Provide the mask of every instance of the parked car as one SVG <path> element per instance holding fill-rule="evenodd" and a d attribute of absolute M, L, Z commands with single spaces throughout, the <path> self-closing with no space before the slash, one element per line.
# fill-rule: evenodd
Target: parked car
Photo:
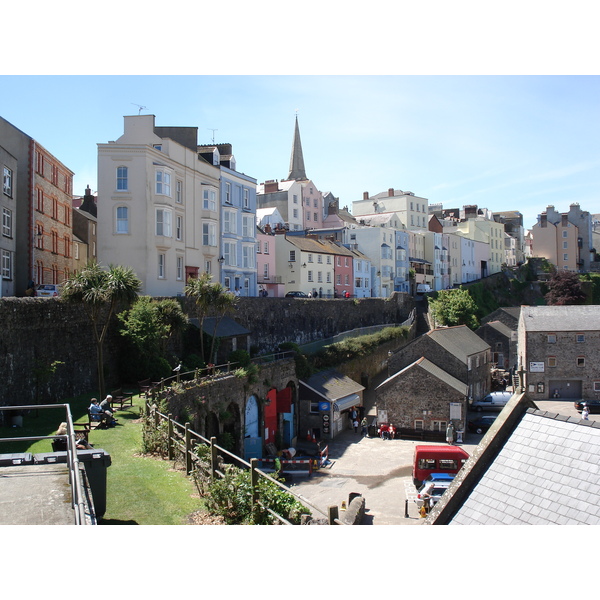
<path fill-rule="evenodd" d="M 307 294 L 301 291 L 290 291 L 285 294 L 285 297 L 289 297 L 308 298 Z"/>
<path fill-rule="evenodd" d="M 513 395 L 511 392 L 501 391 L 497 392 L 492 392 L 480 400 L 472 403 L 471 408 L 479 412 L 483 410 L 502 410 Z"/>
<path fill-rule="evenodd" d="M 36 297 L 56 297 L 60 295 L 61 285 L 59 284 L 39 284 L 36 289 Z"/>
<path fill-rule="evenodd" d="M 438 482 L 449 483 L 455 478 L 455 474 L 445 473 L 430 473 L 426 479 L 425 479 L 424 483 L 432 482 Z"/>
<path fill-rule="evenodd" d="M 577 400 L 574 404 L 574 406 L 578 412 L 582 412 L 584 402 L 587 405 L 589 413 L 597 414 L 600 413 L 600 400 L 596 399 L 589 400 Z"/>
<path fill-rule="evenodd" d="M 415 497 L 415 502 L 419 508 L 423 505 L 425 497 L 429 496 L 430 508 L 434 506 L 442 496 L 452 481 L 444 482 L 439 481 L 435 482 L 426 482 L 418 489 L 416 499 Z"/>
<path fill-rule="evenodd" d="M 479 434 L 484 433 L 492 426 L 497 417 L 494 415 L 483 415 L 467 423 L 468 430 L 473 433 Z"/>

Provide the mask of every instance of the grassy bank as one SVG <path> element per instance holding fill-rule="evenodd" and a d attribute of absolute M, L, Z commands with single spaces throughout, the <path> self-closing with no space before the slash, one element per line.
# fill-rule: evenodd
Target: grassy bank
<path fill-rule="evenodd" d="M 97 449 L 102 449 L 111 456 L 111 465 L 107 470 L 107 487 L 106 512 L 101 524 L 174 525 L 186 523 L 189 514 L 202 508 L 201 500 L 195 495 L 195 488 L 182 472 L 174 470 L 171 462 L 154 458 L 140 456 L 142 426 L 139 418 L 142 399 L 136 396 L 133 407 L 117 412 L 118 426 L 107 430 L 95 430 L 90 433 L 90 443 Z M 38 415 L 24 416 L 23 428 L 0 428 L 0 437 L 52 435 L 64 419 L 64 411 L 57 409 L 38 410 Z M 33 442 L 3 443 L 0 447 L 0 453 L 25 452 L 39 453 L 52 451 L 50 439 Z M 68 400 L 74 420 L 80 423 L 87 422 L 86 412 L 91 396 L 83 396 Z"/>

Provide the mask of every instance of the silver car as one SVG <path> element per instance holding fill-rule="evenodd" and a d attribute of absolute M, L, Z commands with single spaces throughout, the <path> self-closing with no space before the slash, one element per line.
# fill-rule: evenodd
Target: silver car
<path fill-rule="evenodd" d="M 36 289 L 36 297 L 57 297 L 60 295 L 61 285 L 59 284 L 39 284 Z"/>

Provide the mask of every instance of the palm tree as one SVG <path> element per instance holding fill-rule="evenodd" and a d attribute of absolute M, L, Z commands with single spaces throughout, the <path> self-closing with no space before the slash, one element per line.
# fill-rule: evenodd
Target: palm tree
<path fill-rule="evenodd" d="M 106 271 L 96 261 L 89 261 L 83 270 L 69 278 L 64 283 L 61 297 L 67 301 L 82 304 L 93 326 L 93 332 L 97 348 L 97 364 L 99 393 L 101 398 L 105 396 L 103 345 L 111 319 L 117 307 L 122 304 L 130 305 L 137 297 L 142 283 L 131 268 L 111 265 Z"/>
<path fill-rule="evenodd" d="M 203 272 L 198 278 L 190 278 L 187 283 L 184 289 L 185 295 L 195 300 L 196 308 L 196 312 L 199 323 L 201 356 L 204 363 L 205 359 L 203 337 L 203 325 L 204 319 L 207 315 L 210 309 L 212 298 L 211 290 L 213 285 L 211 281 L 212 276 L 207 272 Z"/>
<path fill-rule="evenodd" d="M 214 360 L 214 356 L 213 356 L 217 334 L 217 329 L 219 324 L 223 317 L 235 311 L 238 299 L 234 294 L 228 291 L 219 283 L 215 283 L 212 288 L 211 292 L 212 300 L 212 306 L 216 314 L 211 346 L 210 357 L 210 361 Z"/>

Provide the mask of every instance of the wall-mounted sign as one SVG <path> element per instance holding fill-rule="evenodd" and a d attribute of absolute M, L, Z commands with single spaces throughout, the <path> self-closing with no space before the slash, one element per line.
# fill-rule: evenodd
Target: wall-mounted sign
<path fill-rule="evenodd" d="M 321 401 L 323 402 L 319 402 L 319 411 L 329 411 L 330 409 L 330 403 L 326 401 Z"/>
<path fill-rule="evenodd" d="M 532 373 L 542 373 L 544 372 L 545 364 L 544 362 L 530 362 L 529 372 Z"/>

